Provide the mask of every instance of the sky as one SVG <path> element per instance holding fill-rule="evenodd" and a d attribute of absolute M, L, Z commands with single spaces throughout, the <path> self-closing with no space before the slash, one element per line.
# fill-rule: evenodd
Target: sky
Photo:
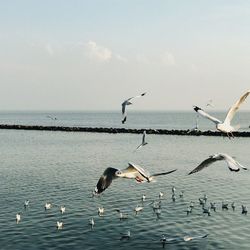
<path fill-rule="evenodd" d="M 45 0 L 41 1 L 25 0 L 14 0 L 8 1 L 0 0 L 0 110 L 120 110 L 122 102 L 128 98 L 146 92 L 145 96 L 134 101 L 132 110 L 192 110 L 192 104 L 204 107 L 211 98 L 216 110 L 226 110 L 246 91 L 250 89 L 250 1 L 212 0 L 110 0 L 75 0 L 71 1 L 61 0 Z M 250 100 L 243 104 L 242 109 L 250 110 Z"/>

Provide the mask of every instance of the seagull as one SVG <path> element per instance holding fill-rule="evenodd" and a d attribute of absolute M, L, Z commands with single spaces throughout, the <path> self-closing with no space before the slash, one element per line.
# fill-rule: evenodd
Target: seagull
<path fill-rule="evenodd" d="M 49 116 L 51 115 L 47 115 L 47 118 L 50 118 L 52 120 L 57 120 L 57 118 L 55 117 Z"/>
<path fill-rule="evenodd" d="M 132 104 L 131 100 L 135 98 L 138 98 L 143 96 L 147 93 L 145 92 L 140 95 L 133 97 L 131 97 L 127 99 L 121 104 L 122 106 L 122 112 L 123 118 L 122 123 L 124 124 L 126 121 L 127 116 L 126 113 L 126 107 L 127 105 L 131 105 Z"/>
<path fill-rule="evenodd" d="M 98 207 L 98 214 L 100 217 L 103 216 L 104 212 L 104 208 L 102 207 Z"/>
<path fill-rule="evenodd" d="M 215 213 L 216 211 L 216 203 L 214 202 L 210 202 L 210 208 L 214 210 Z"/>
<path fill-rule="evenodd" d="M 211 99 L 207 102 L 206 107 L 211 106 L 209 107 L 214 107 L 213 100 Z"/>
<path fill-rule="evenodd" d="M 48 210 L 51 209 L 52 205 L 53 204 L 49 203 L 46 202 L 44 208 L 46 209 L 44 210 Z"/>
<path fill-rule="evenodd" d="M 235 202 L 233 202 L 232 201 L 231 206 L 234 212 L 235 210 Z"/>
<path fill-rule="evenodd" d="M 61 214 L 65 213 L 66 208 L 64 207 L 66 206 L 61 206 L 60 209 Z"/>
<path fill-rule="evenodd" d="M 93 230 L 93 228 L 95 223 L 93 218 L 92 217 L 89 221 L 89 224 Z"/>
<path fill-rule="evenodd" d="M 24 203 L 24 208 L 27 209 L 25 208 L 29 207 L 29 203 L 30 201 L 29 200 L 25 200 Z"/>
<path fill-rule="evenodd" d="M 94 196 L 101 193 L 107 188 L 111 185 L 113 179 L 115 179 L 119 177 L 122 178 L 135 179 L 138 183 L 147 182 L 151 182 L 154 178 L 154 177 L 162 175 L 166 175 L 176 171 L 177 169 L 172 170 L 167 172 L 159 173 L 154 174 L 152 175 L 141 167 L 133 163 L 128 163 L 128 167 L 125 169 L 121 170 L 114 168 L 109 167 L 104 171 L 99 180 L 93 192 Z"/>
<path fill-rule="evenodd" d="M 245 214 L 246 215 L 248 211 L 247 212 L 247 207 L 244 205 L 242 205 L 242 214 Z"/>
<path fill-rule="evenodd" d="M 163 196 L 164 195 L 163 192 L 160 191 L 159 194 L 159 198 L 160 200 Z"/>
<path fill-rule="evenodd" d="M 20 224 L 19 223 L 21 219 L 21 215 L 22 214 L 18 213 L 16 215 L 16 224 Z"/>
<path fill-rule="evenodd" d="M 202 210 L 203 208 L 203 213 L 205 213 L 209 215 L 207 216 L 211 216 L 210 212 L 210 208 L 203 207 Z"/>
<path fill-rule="evenodd" d="M 120 221 L 126 219 L 128 219 L 128 214 L 127 213 L 123 213 L 121 210 L 117 209 L 115 210 L 119 213 L 119 217 Z"/>
<path fill-rule="evenodd" d="M 143 194 L 141 199 L 143 203 L 146 199 L 146 196 L 147 195 Z"/>
<path fill-rule="evenodd" d="M 236 172 L 240 170 L 240 167 L 245 170 L 247 170 L 247 168 L 243 166 L 238 162 L 230 156 L 228 154 L 224 153 L 218 153 L 213 155 L 212 155 L 208 158 L 202 162 L 194 169 L 191 172 L 190 171 L 188 175 L 201 171 L 204 168 L 209 166 L 213 163 L 217 161 L 224 160 L 225 160 L 227 164 L 229 169 L 232 171 Z"/>
<path fill-rule="evenodd" d="M 138 205 L 137 205 L 134 210 L 137 216 L 138 212 L 139 212 L 143 210 L 143 207 L 142 207 Z"/>
<path fill-rule="evenodd" d="M 183 239 L 185 242 L 188 241 L 195 240 L 193 239 L 205 238 L 209 235 L 207 234 L 204 235 L 192 237 L 190 236 L 184 236 Z"/>
<path fill-rule="evenodd" d="M 136 149 L 135 151 L 142 147 L 143 146 L 147 145 L 149 143 L 145 142 L 146 131 L 143 132 L 142 142 Z"/>
<path fill-rule="evenodd" d="M 232 133 L 232 132 L 236 130 L 230 123 L 234 116 L 236 112 L 239 108 L 240 106 L 246 99 L 250 93 L 250 91 L 248 91 L 243 95 L 242 95 L 238 101 L 230 108 L 224 121 L 223 122 L 212 116 L 207 113 L 203 110 L 197 106 L 193 106 L 194 110 L 202 116 L 212 121 L 216 124 L 216 129 L 224 133 L 226 133 L 229 138 L 230 138 L 230 134 L 233 138 L 234 137 Z"/>
<path fill-rule="evenodd" d="M 222 210 L 226 210 L 224 209 L 228 210 L 228 203 L 226 203 L 222 202 Z"/>
<path fill-rule="evenodd" d="M 64 223 L 59 221 L 57 221 L 57 228 L 58 230 L 63 229 Z"/>
<path fill-rule="evenodd" d="M 191 212 L 192 214 L 192 208 L 190 207 L 188 207 L 186 211 L 187 213 L 188 216 Z"/>
<path fill-rule="evenodd" d="M 129 240 L 131 236 L 130 230 L 128 230 L 127 233 L 121 233 L 121 237 L 120 240 L 125 240 L 123 239 Z"/>
<path fill-rule="evenodd" d="M 176 189 L 173 185 L 172 190 L 172 194 L 174 194 L 176 190 Z"/>

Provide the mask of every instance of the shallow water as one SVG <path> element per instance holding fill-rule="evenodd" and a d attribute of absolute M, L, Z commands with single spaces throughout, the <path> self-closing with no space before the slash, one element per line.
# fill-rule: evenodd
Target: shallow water
<path fill-rule="evenodd" d="M 224 162 L 218 162 L 205 170 L 187 177 L 188 172 L 213 153 L 224 152 L 236 157 L 239 162 L 246 167 L 250 167 L 249 152 L 250 142 L 248 138 L 237 138 L 230 140 L 217 137 L 200 137 L 161 135 L 147 135 L 146 139 L 149 144 L 137 151 L 133 152 L 141 140 L 141 135 L 127 134 L 112 134 L 80 133 L 37 131 L 22 131 L 0 130 L 0 158 L 1 180 L 0 185 L 1 211 L 0 217 L 1 249 L 147 249 L 162 249 L 160 241 L 162 233 L 169 237 L 190 235 L 192 236 L 209 234 L 207 238 L 194 241 L 169 244 L 165 248 L 174 249 L 249 249 L 250 220 L 249 215 L 241 215 L 241 204 L 250 205 L 250 193 L 249 186 L 250 172 L 242 170 L 236 173 L 230 172 Z M 125 168 L 129 161 L 139 164 L 147 169 L 152 173 L 177 169 L 177 171 L 167 176 L 159 176 L 156 182 L 139 184 L 131 180 L 115 180 L 107 190 L 99 197 L 92 198 L 91 194 L 102 172 L 108 167 Z M 208 197 L 208 205 L 210 201 L 217 202 L 217 212 L 211 212 L 211 216 L 204 215 L 198 201 L 205 193 Z M 164 192 L 161 216 L 158 220 L 149 202 L 157 199 L 160 191 Z M 144 210 L 135 217 L 133 210 L 141 201 L 142 194 L 146 194 L 147 198 L 144 204 Z M 221 211 L 221 201 L 235 202 L 236 210 Z M 115 209 L 121 209 L 128 213 L 129 218 L 121 222 Z M 127 241 L 119 241 L 120 233 L 125 233 L 129 228 L 131 232 L 131 239 Z M 187 216 L 186 210 L 191 201 L 195 201 L 195 207 L 191 215 Z M 177 199 L 174 203 L 171 198 L 171 187 L 176 186 Z M 56 230 L 56 220 L 63 221 L 65 225 L 63 230 Z M 103 206 L 105 210 L 104 217 L 97 217 L 98 206 Z M 49 201 L 54 205 L 51 210 L 45 212 L 44 204 Z M 21 222 L 17 225 L 15 221 L 15 214 L 21 211 Z M 93 217 L 96 222 L 92 231 L 89 225 L 88 220 Z M 58 208 L 62 205 L 66 206 L 66 213 L 61 215 Z M 30 199 L 30 206 L 25 210 L 23 204 L 26 199 Z M 179 192 L 184 189 L 184 199 L 179 198 Z M 188 120 L 192 121 L 193 116 L 188 115 Z M 34 116 L 32 122 L 38 122 Z"/>

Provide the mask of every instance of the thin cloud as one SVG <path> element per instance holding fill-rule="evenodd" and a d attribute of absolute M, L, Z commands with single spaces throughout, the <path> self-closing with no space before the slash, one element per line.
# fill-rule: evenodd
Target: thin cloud
<path fill-rule="evenodd" d="M 88 51 L 88 54 L 90 58 L 96 60 L 100 62 L 109 62 L 111 60 L 112 56 L 112 51 L 109 49 L 99 45 L 97 45 L 97 43 L 93 41 L 89 41 L 86 46 Z"/>

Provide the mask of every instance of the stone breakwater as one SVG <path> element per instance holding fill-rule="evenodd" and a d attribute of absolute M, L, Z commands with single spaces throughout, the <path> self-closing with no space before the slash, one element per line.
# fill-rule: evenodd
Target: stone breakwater
<path fill-rule="evenodd" d="M 105 133 L 110 133 L 114 134 L 119 133 L 126 133 L 141 134 L 145 130 L 147 134 L 170 135 L 175 135 L 196 136 L 224 136 L 226 135 L 218 131 L 195 131 L 187 130 L 153 129 L 139 129 L 117 128 L 94 127 L 77 127 L 55 126 L 50 126 L 28 125 L 14 125 L 0 124 L 0 129 L 26 130 L 32 130 L 51 131 L 74 132 L 82 132 Z M 241 132 L 237 131 L 239 132 L 234 132 L 234 136 L 237 137 L 250 137 L 250 132 Z"/>

